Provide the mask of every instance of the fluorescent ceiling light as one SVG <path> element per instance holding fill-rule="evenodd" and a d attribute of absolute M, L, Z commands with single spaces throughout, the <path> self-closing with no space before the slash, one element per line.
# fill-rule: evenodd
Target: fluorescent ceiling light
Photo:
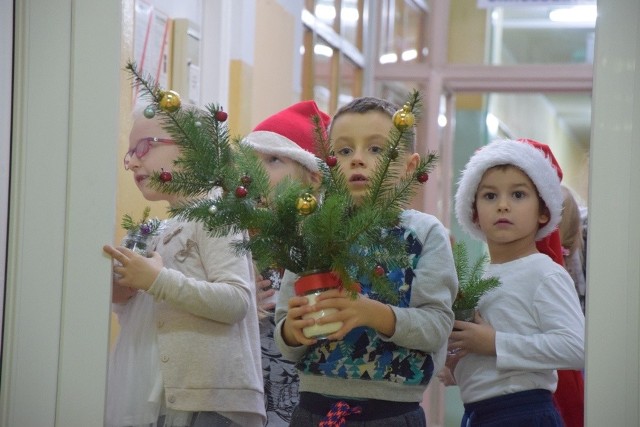
<path fill-rule="evenodd" d="M 324 56 L 329 58 L 333 56 L 333 49 L 326 45 L 321 44 L 317 44 L 315 45 L 314 46 L 314 54 Z"/>
<path fill-rule="evenodd" d="M 494 115 L 492 113 L 488 113 L 486 117 L 485 121 L 489 135 L 493 136 L 497 135 L 499 128 L 500 122 L 498 118 Z"/>
<path fill-rule="evenodd" d="M 448 121 L 447 120 L 446 116 L 443 114 L 439 114 L 437 120 L 439 127 L 443 128 L 446 127 Z"/>
<path fill-rule="evenodd" d="M 315 6 L 315 15 L 320 19 L 324 21 L 333 21 L 336 16 L 336 11 L 334 6 L 319 4 Z M 346 7 L 342 7 L 341 14 L 341 19 L 343 22 L 350 23 L 357 22 L 359 18 L 359 13 L 357 8 L 353 7 L 348 7 L 344 6 Z"/>
<path fill-rule="evenodd" d="M 417 58 L 418 54 L 416 49 L 412 49 L 402 52 L 401 57 L 403 61 L 410 61 Z"/>
<path fill-rule="evenodd" d="M 596 5 L 584 5 L 580 6 L 576 6 L 568 8 L 561 8 L 552 10 L 549 14 L 549 19 L 554 22 L 570 23 L 581 22 L 595 22 L 597 17 L 597 9 Z"/>
<path fill-rule="evenodd" d="M 388 53 L 380 56 L 379 61 L 380 64 L 395 63 L 397 62 L 397 54 L 393 53 Z"/>

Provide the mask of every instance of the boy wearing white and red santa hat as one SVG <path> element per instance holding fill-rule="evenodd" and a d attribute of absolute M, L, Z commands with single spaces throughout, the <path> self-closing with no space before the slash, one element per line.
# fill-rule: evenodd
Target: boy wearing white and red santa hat
<path fill-rule="evenodd" d="M 581 370 L 584 366 L 584 319 L 572 279 L 562 265 L 555 262 L 561 255 L 556 228 L 562 215 L 561 170 L 548 146 L 532 140 L 499 140 L 479 149 L 471 158 L 462 173 L 455 199 L 456 216 L 463 229 L 476 238 L 486 241 L 491 259 L 485 275 L 499 277 L 501 285 L 480 298 L 475 323 L 455 321 L 449 349 L 456 353 L 448 362 L 458 385 L 465 408 L 463 425 L 527 425 L 564 426 L 563 420 L 554 404 L 553 395 L 558 383 L 557 370 Z"/>
<path fill-rule="evenodd" d="M 276 113 L 262 121 L 240 142 L 253 148 L 261 159 L 264 167 L 269 176 L 271 186 L 275 186 L 286 177 L 298 180 L 313 187 L 317 187 L 321 179 L 319 160 L 314 153 L 315 149 L 314 134 L 317 120 L 320 131 L 326 132 L 331 118 L 319 109 L 315 102 L 311 100 L 296 103 Z M 268 269 L 260 274 L 257 282 L 260 311 L 260 328 L 264 383 L 265 387 L 265 404 L 268 420 L 266 426 L 271 427 L 289 426 L 292 412 L 298 402 L 298 375 L 293 363 L 283 359 L 276 345 L 273 337 L 275 325 L 273 311 L 282 273 L 281 269 Z"/>

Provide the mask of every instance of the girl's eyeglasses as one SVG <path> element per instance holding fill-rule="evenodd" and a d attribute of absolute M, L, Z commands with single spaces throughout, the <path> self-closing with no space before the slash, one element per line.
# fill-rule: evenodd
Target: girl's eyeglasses
<path fill-rule="evenodd" d="M 145 156 L 152 147 L 156 146 L 161 143 L 164 144 L 173 144 L 176 142 L 171 139 L 152 137 L 141 138 L 136 144 L 135 147 L 127 152 L 124 158 L 124 166 L 125 170 L 129 170 L 129 164 L 130 160 L 134 154 L 140 159 Z"/>

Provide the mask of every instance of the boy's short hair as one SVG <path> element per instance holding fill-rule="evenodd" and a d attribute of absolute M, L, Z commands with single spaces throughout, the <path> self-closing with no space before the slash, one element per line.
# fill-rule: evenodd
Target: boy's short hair
<path fill-rule="evenodd" d="M 364 114 L 373 111 L 381 112 L 386 115 L 391 119 L 400 108 L 401 107 L 392 102 L 381 98 L 365 96 L 356 98 L 339 108 L 332 118 L 332 123 L 336 121 L 342 115 L 351 113 Z M 416 144 L 415 139 L 415 133 L 412 128 L 407 130 L 413 134 L 410 151 L 414 153 Z"/>
<path fill-rule="evenodd" d="M 338 110 L 333 117 L 333 121 L 343 114 L 348 113 L 356 113 L 363 114 L 372 111 L 378 111 L 386 114 L 391 118 L 400 107 L 397 105 L 387 100 L 375 97 L 360 97 L 354 99 L 340 108 Z"/>
<path fill-rule="evenodd" d="M 550 219 L 546 224 L 540 227 L 536 235 L 536 240 L 542 239 L 555 230 L 561 220 L 563 196 L 560 185 L 562 177 L 562 171 L 553 154 L 547 145 L 528 139 L 518 140 L 497 140 L 479 149 L 470 159 L 461 175 L 455 197 L 455 211 L 458 222 L 467 233 L 480 240 L 485 240 L 484 235 L 474 220 L 476 195 L 479 184 L 486 171 L 493 167 L 509 165 L 516 167 L 524 172 L 531 180 L 536 188 L 539 196 L 548 209 Z"/>

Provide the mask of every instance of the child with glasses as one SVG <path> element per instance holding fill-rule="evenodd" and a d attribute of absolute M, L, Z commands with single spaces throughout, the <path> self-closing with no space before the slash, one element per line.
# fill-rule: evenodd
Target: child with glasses
<path fill-rule="evenodd" d="M 113 258 L 115 274 L 113 300 L 121 330 L 110 359 L 108 379 L 106 426 L 202 427 L 207 426 L 264 426 L 265 417 L 260 349 L 253 267 L 250 257 L 235 255 L 230 242 L 240 236 L 210 237 L 200 223 L 169 219 L 150 245 L 152 251 L 148 258 L 124 247 L 103 246 L 104 251 Z M 137 112 L 130 134 L 130 149 L 124 160 L 124 167 L 132 173 L 134 181 L 144 198 L 150 201 L 166 200 L 171 206 L 184 201 L 182 195 L 165 193 L 149 185 L 154 171 L 172 174 L 181 149 L 173 142 L 158 118 L 149 119 Z"/>
<path fill-rule="evenodd" d="M 134 147 L 129 150 L 126 154 L 124 158 L 124 166 L 125 170 L 129 170 L 129 163 L 131 159 L 134 155 L 139 159 L 146 155 L 151 148 L 161 144 L 175 144 L 174 140 L 168 138 L 150 137 L 143 137 L 136 142 Z"/>

